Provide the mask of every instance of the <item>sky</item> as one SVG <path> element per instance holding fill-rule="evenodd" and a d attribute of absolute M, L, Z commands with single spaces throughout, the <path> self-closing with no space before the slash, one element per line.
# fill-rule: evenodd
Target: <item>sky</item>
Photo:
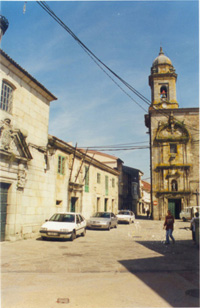
<path fill-rule="evenodd" d="M 109 78 L 67 32 L 34 1 L 27 1 L 25 13 L 23 11 L 25 1 L 1 1 L 1 14 L 9 20 L 9 28 L 2 39 L 1 48 L 15 61 L 26 70 L 59 99 L 50 103 L 49 133 L 63 140 L 79 147 L 119 145 L 131 144 L 136 145 L 149 145 L 149 137 L 144 122 L 144 115 L 148 113 L 148 105 L 114 79 Z M 148 99 L 151 100 L 151 92 L 148 83 L 148 78 L 153 61 L 158 56 L 161 45 L 166 56 L 170 58 L 178 76 L 177 83 L 177 98 L 180 108 L 199 107 L 199 8 L 198 1 L 163 1 L 45 1 L 54 12 L 98 58 L 117 74 Z M 150 156 L 148 148 L 137 150 L 125 150 L 106 152 L 119 158 L 123 161 L 124 165 L 141 170 L 144 174 L 143 179 L 150 181 Z"/>

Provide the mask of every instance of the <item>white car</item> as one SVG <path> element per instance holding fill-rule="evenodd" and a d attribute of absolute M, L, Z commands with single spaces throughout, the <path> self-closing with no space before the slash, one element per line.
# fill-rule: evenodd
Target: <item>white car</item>
<path fill-rule="evenodd" d="M 118 222 L 124 222 L 129 223 L 129 224 L 134 222 L 135 218 L 135 214 L 132 211 L 128 210 L 120 210 L 116 216 L 117 216 Z"/>
<path fill-rule="evenodd" d="M 86 221 L 82 215 L 78 213 L 70 212 L 63 212 L 61 213 L 56 213 L 47 221 L 41 226 L 40 232 L 41 236 L 43 239 L 50 238 L 68 238 L 72 241 L 75 239 L 77 235 L 80 235 L 85 236 L 86 230 Z"/>
<path fill-rule="evenodd" d="M 109 230 L 114 227 L 117 228 L 117 222 L 118 224 L 117 217 L 111 212 L 96 212 L 94 215 L 87 220 L 87 227 L 90 229 L 104 229 Z"/>
<path fill-rule="evenodd" d="M 195 213 L 200 211 L 200 207 L 198 206 L 194 206 L 192 207 L 187 207 L 182 210 L 179 215 L 180 219 L 182 219 L 184 221 L 191 220 L 195 215 Z"/>

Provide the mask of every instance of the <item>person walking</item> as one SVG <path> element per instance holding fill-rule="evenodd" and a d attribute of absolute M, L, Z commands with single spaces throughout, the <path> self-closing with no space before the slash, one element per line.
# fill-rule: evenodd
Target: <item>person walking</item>
<path fill-rule="evenodd" d="M 196 243 L 196 237 L 195 224 L 195 220 L 197 220 L 199 216 L 199 214 L 197 211 L 195 214 L 195 217 L 192 218 L 191 223 L 190 230 L 191 228 L 192 234 L 192 239 L 195 245 Z"/>
<path fill-rule="evenodd" d="M 171 210 L 168 210 L 167 215 L 166 215 L 163 228 L 166 230 L 166 240 L 165 245 L 170 244 L 169 236 L 172 240 L 173 244 L 175 243 L 175 240 L 172 234 L 173 233 L 174 225 L 174 217 L 170 211 Z"/>

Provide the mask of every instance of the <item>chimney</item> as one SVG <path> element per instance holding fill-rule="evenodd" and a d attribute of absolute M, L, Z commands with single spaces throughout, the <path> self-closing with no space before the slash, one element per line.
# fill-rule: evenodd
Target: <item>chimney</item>
<path fill-rule="evenodd" d="M 9 22 L 8 21 L 4 16 L 0 15 L 0 43 L 2 38 L 2 37 L 6 31 L 9 25 Z"/>

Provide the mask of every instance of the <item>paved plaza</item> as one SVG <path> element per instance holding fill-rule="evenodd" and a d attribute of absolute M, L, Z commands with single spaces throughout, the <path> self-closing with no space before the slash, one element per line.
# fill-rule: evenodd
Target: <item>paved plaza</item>
<path fill-rule="evenodd" d="M 165 235 L 163 228 L 163 222 L 141 219 L 137 219 L 134 224 L 129 225 L 121 224 L 116 228 L 109 231 L 93 230 L 87 230 L 86 237 L 78 237 L 74 242 L 53 240 L 43 241 L 39 236 L 33 239 L 24 240 L 15 242 L 1 242 L 1 275 L 2 307 L 11 308 L 57 308 L 61 307 L 76 308 L 103 308 L 156 307 L 199 307 L 199 300 L 197 292 L 199 285 L 199 257 L 198 248 L 192 242 L 188 222 L 176 221 L 174 235 L 177 243 L 169 245 L 164 245 Z"/>

